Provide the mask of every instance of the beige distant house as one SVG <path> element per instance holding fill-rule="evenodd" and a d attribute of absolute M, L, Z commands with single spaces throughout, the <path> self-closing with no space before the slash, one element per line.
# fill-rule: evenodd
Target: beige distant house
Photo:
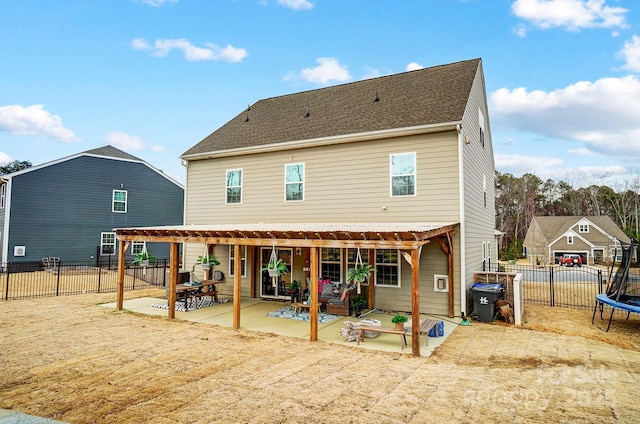
<path fill-rule="evenodd" d="M 362 291 L 371 308 L 411 312 L 416 325 L 420 312 L 453 316 L 471 312 L 473 275 L 484 263 L 497 260 L 494 220 L 494 158 L 481 59 L 475 59 L 298 93 L 259 100 L 180 156 L 187 167 L 185 226 L 118 230 L 119 240 L 170 240 L 185 244 L 183 267 L 190 271 L 199 256 L 210 250 L 221 263 L 216 269 L 225 273 L 225 283 L 218 288 L 221 295 L 234 295 L 234 327 L 240 326 L 240 298 L 286 299 L 290 280 L 311 286 L 313 304 L 319 278 L 342 284 L 359 256 L 376 270 Z M 291 272 L 275 282 L 261 269 L 273 253 L 287 264 Z M 311 340 L 317 336 L 311 307 Z M 413 344 L 414 354 L 419 353 L 419 345 Z"/>
<path fill-rule="evenodd" d="M 629 243 L 631 239 L 607 216 L 541 216 L 533 218 L 528 230 L 523 244 L 528 259 L 531 263 L 535 263 L 539 260 L 542 264 L 551 263 L 557 263 L 559 258 L 565 254 L 578 254 L 582 256 L 584 264 L 602 264 L 611 260 L 616 246 L 620 248 L 620 242 Z"/>

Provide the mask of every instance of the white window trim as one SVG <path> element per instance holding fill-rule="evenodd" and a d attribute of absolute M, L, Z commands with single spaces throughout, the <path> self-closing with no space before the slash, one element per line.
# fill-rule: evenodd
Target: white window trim
<path fill-rule="evenodd" d="M 6 192 L 7 184 L 5 183 L 0 186 L 0 209 L 5 209 L 6 199 Z"/>
<path fill-rule="evenodd" d="M 142 241 L 132 241 L 131 246 L 131 253 L 132 255 L 136 255 L 144 251 L 146 247 L 146 242 Z"/>
<path fill-rule="evenodd" d="M 118 189 L 114 189 L 112 192 L 112 212 L 115 213 L 127 213 L 128 207 L 128 191 L 126 190 Z M 124 193 L 125 195 L 125 200 L 123 201 L 116 201 L 116 193 Z M 122 204 L 120 203 L 124 203 L 124 211 L 116 210 L 115 209 L 115 205 L 118 204 Z"/>
<path fill-rule="evenodd" d="M 570 235 L 568 236 L 567 237 L 567 244 L 572 245 L 574 244 L 574 236 Z"/>
<path fill-rule="evenodd" d="M 343 282 L 343 262 L 345 259 L 345 253 L 343 249 L 337 248 L 321 248 L 319 265 L 320 273 L 322 274 L 322 264 L 338 264 L 339 268 L 340 275 L 338 281 L 330 280 L 334 283 Z M 323 260 L 323 253 L 324 249 L 337 249 L 339 252 L 339 260 L 335 261 Z M 325 276 L 321 275 L 322 278 L 325 278 Z"/>
<path fill-rule="evenodd" d="M 401 288 L 402 274 L 401 276 L 402 262 L 402 255 L 398 250 L 397 255 L 397 260 L 396 264 L 397 268 L 397 276 L 398 280 L 396 285 L 382 284 L 378 284 L 377 277 L 377 269 L 378 265 L 385 266 L 393 266 L 393 264 L 387 263 L 378 263 L 377 260 L 377 252 L 375 256 L 374 272 L 376 273 L 375 285 L 376 287 L 397 288 Z M 376 252 L 379 250 L 395 250 L 393 249 L 376 249 Z"/>
<path fill-rule="evenodd" d="M 417 174 L 417 153 L 415 151 L 411 152 L 393 153 L 389 155 L 389 189 L 390 197 L 404 197 L 417 196 L 418 187 Z M 394 156 L 400 156 L 403 155 L 413 155 L 414 163 L 414 169 L 412 174 L 401 174 L 393 175 L 393 160 Z M 393 178 L 397 176 L 405 176 L 408 175 L 413 175 L 414 191 L 412 194 L 393 194 Z"/>
<path fill-rule="evenodd" d="M 113 232 L 101 232 L 100 241 L 100 254 L 103 255 L 107 255 L 111 256 L 116 255 L 117 251 L 116 234 Z M 104 243 L 104 237 L 107 235 L 112 235 L 114 240 L 113 245 L 113 253 L 104 253 L 104 246 L 111 246 L 110 242 L 109 244 Z"/>
<path fill-rule="evenodd" d="M 226 170 L 225 175 L 225 195 L 224 193 L 225 200 L 225 204 L 234 205 L 243 203 L 243 185 L 244 173 L 242 168 L 235 168 Z M 232 203 L 228 202 L 228 188 L 235 188 L 240 187 L 240 201 L 236 203 Z M 229 176 L 229 172 L 240 171 L 240 186 L 228 186 Z"/>
<path fill-rule="evenodd" d="M 589 224 L 579 224 L 579 233 L 589 233 Z"/>
<path fill-rule="evenodd" d="M 229 267 L 228 276 L 234 276 L 235 259 L 233 255 L 235 254 L 235 246 L 229 244 Z M 241 246 L 241 267 L 242 271 L 241 273 L 241 277 L 246 277 L 247 252 L 247 246 Z M 242 253 L 242 247 L 244 247 L 244 253 Z"/>
<path fill-rule="evenodd" d="M 295 163 L 284 164 L 284 202 L 301 202 L 305 200 L 306 194 L 306 164 L 303 162 L 299 162 Z M 288 200 L 287 197 L 287 186 L 290 184 L 302 184 L 302 199 Z M 287 171 L 288 167 L 293 166 L 300 166 L 301 164 L 303 172 L 302 171 L 301 181 L 289 182 L 287 180 Z"/>

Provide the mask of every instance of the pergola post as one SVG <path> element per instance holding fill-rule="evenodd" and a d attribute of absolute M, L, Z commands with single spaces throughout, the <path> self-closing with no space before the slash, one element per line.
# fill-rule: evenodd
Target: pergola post
<path fill-rule="evenodd" d="M 311 300 L 310 305 L 310 341 L 317 341 L 318 337 L 318 309 L 319 301 L 318 286 L 319 264 L 319 248 L 314 246 L 310 248 L 310 278 L 309 295 Z"/>
<path fill-rule="evenodd" d="M 241 266 L 241 247 L 239 244 L 235 244 L 234 247 L 234 275 L 233 298 L 233 329 L 236 330 L 240 328 L 240 319 L 241 297 L 241 279 L 242 275 Z"/>
<path fill-rule="evenodd" d="M 170 243 L 169 276 L 169 284 L 168 307 L 168 317 L 174 320 L 175 316 L 176 292 L 176 287 L 178 282 L 179 274 L 178 270 L 179 268 L 179 243 Z"/>
<path fill-rule="evenodd" d="M 420 357 L 420 281 L 419 277 L 420 273 L 420 256 L 421 248 L 411 249 L 411 284 L 412 318 L 412 354 L 416 357 Z"/>

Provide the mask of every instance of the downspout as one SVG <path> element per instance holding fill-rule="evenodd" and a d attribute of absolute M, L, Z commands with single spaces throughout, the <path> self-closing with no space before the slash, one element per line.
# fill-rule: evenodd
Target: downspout
<path fill-rule="evenodd" d="M 459 200 L 460 240 L 460 302 L 461 312 L 463 316 L 467 316 L 466 304 L 467 306 L 466 297 L 466 242 L 465 207 L 464 174 L 464 160 L 463 156 L 464 142 L 464 138 L 462 130 L 462 123 L 456 125 L 456 129 L 458 134 L 458 151 L 459 187 Z"/>
<path fill-rule="evenodd" d="M 5 196 L 5 200 L 4 211 L 5 209 L 2 236 L 2 253 L 1 262 L 4 263 L 8 262 L 9 235 L 10 214 L 11 204 L 11 185 L 12 178 L 0 178 L 0 181 L 3 181 L 6 185 Z"/>

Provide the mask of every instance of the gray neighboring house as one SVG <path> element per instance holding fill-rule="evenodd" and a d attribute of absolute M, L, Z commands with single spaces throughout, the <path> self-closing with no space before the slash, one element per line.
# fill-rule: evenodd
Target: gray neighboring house
<path fill-rule="evenodd" d="M 172 225 L 183 223 L 184 209 L 184 187 L 178 182 L 139 158 L 108 145 L 4 175 L 0 177 L 0 250 L 2 262 L 39 262 L 46 257 L 55 257 L 64 260 L 90 260 L 98 255 L 105 257 L 111 256 L 116 260 L 117 245 L 113 228 L 124 226 Z M 168 244 L 147 245 L 149 252 L 158 258 L 167 258 L 169 254 Z M 143 243 L 133 243 L 127 255 L 143 248 Z"/>
<path fill-rule="evenodd" d="M 539 260 L 541 264 L 551 264 L 558 263 L 558 259 L 565 254 L 579 254 L 583 259 L 583 263 L 592 265 L 610 262 L 617 246 L 620 255 L 620 242 L 630 243 L 629 237 L 607 216 L 542 216 L 533 218 L 528 229 L 523 245 L 527 259 L 534 265 Z"/>
<path fill-rule="evenodd" d="M 497 258 L 495 227 L 494 159 L 481 58 L 464 61 L 282 96 L 259 100 L 184 153 L 181 158 L 187 165 L 186 228 L 166 229 L 179 241 L 185 241 L 185 265 L 189 270 L 203 250 L 203 241 L 208 241 L 220 263 L 220 268 L 231 277 L 234 271 L 234 245 L 241 245 L 242 278 L 241 295 L 286 299 L 286 290 L 274 286 L 261 268 L 275 247 L 292 272 L 282 278 L 302 282 L 310 278 L 309 247 L 320 247 L 319 277 L 345 283 L 347 270 L 354 266 L 358 246 L 370 246 L 363 259 L 374 266 L 375 307 L 386 310 L 412 310 L 413 288 L 420 282 L 420 308 L 426 312 L 454 316 L 470 312 L 473 273 Z M 421 246 L 413 251 L 403 248 L 413 239 Z M 232 283 L 219 289 L 232 295 Z M 419 267 L 409 256 L 417 252 Z M 188 242 L 199 237 L 200 243 Z"/>

